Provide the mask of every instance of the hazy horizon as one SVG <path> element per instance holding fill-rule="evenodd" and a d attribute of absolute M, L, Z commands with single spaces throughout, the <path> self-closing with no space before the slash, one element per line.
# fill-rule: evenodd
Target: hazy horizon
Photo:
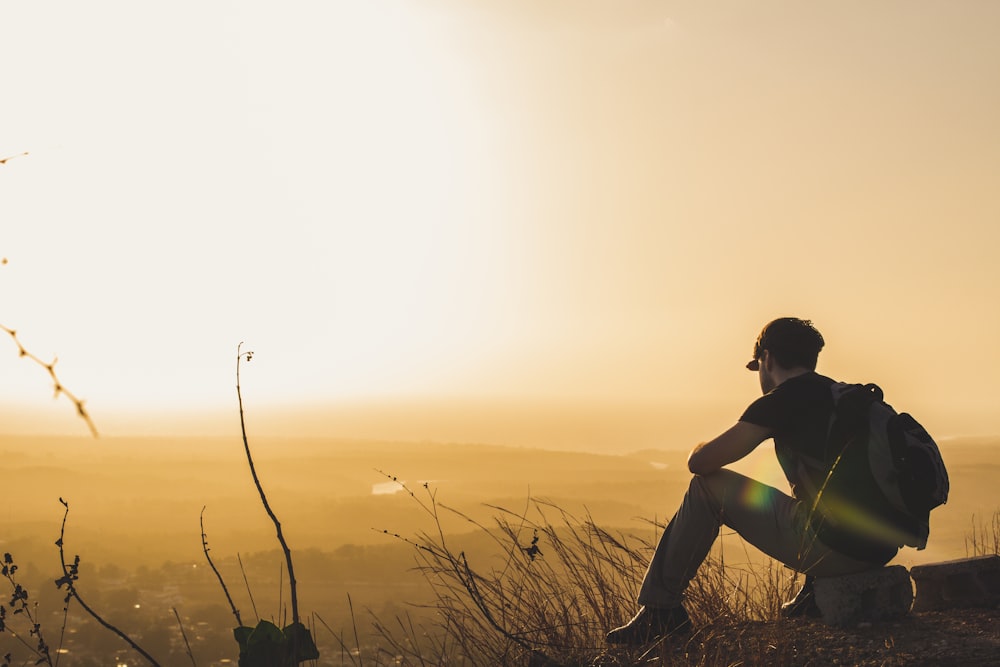
<path fill-rule="evenodd" d="M 385 493 L 393 477 L 418 492 L 425 482 L 441 503 L 488 523 L 497 506 L 520 512 L 530 498 L 551 502 L 579 518 L 588 515 L 602 527 L 647 533 L 650 519 L 666 520 L 680 501 L 691 477 L 685 465 L 685 450 L 653 449 L 612 454 L 468 443 L 407 442 L 257 437 L 251 443 L 259 477 L 294 549 L 334 551 L 347 544 L 386 544 L 382 529 L 404 533 L 418 529 L 413 522 L 427 519 L 406 493 Z M 253 485 L 240 439 L 229 437 L 115 437 L 94 441 L 84 437 L 0 436 L 0 454 L 5 466 L 5 494 L 14 499 L 0 513 L 0 541 L 6 550 L 48 562 L 56 555 L 51 547 L 63 513 L 60 497 L 71 503 L 67 536 L 73 550 L 95 565 L 107 562 L 154 565 L 167 561 L 200 561 L 199 515 L 204 507 L 206 528 L 219 555 L 276 549 L 274 534 Z M 942 440 L 941 449 L 951 477 L 950 502 L 932 514 L 932 549 L 902 551 L 899 558 L 911 563 L 962 557 L 972 526 L 989 521 L 1000 508 L 992 490 L 998 465 L 995 454 L 1000 438 Z M 787 485 L 769 442 L 731 468 L 787 491 Z M 468 532 L 454 516 L 447 524 L 448 531 Z"/>
<path fill-rule="evenodd" d="M 582 400 L 548 400 L 420 397 L 359 401 L 273 405 L 244 404 L 250 438 L 291 438 L 491 444 L 604 453 L 625 453 L 645 449 L 688 450 L 722 432 L 736 421 L 745 406 L 736 401 L 694 404 Z M 238 408 L 227 410 L 186 410 L 134 411 L 107 415 L 91 411 L 94 422 L 102 438 L 155 437 L 240 437 Z M 85 426 L 67 405 L 60 401 L 26 410 L 16 405 L 0 405 L 0 435 L 67 436 L 87 434 Z M 1000 436 L 1000 427 L 991 416 L 971 420 L 962 415 L 929 411 L 928 415 L 897 403 L 898 409 L 912 412 L 938 440 Z"/>

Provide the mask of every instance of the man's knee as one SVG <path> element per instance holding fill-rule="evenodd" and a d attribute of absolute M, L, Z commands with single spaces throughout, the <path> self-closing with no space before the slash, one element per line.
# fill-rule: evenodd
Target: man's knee
<path fill-rule="evenodd" d="M 728 484 L 728 470 L 721 469 L 711 473 L 693 475 L 689 483 L 688 498 L 701 504 L 710 506 L 714 514 L 721 515 L 722 510 Z"/>
<path fill-rule="evenodd" d="M 709 493 L 717 497 L 723 497 L 731 490 L 737 490 L 743 488 L 752 479 L 724 467 L 710 473 L 693 475 L 689 488 L 698 487 L 699 491 Z"/>
<path fill-rule="evenodd" d="M 708 501 L 721 515 L 729 503 L 740 502 L 741 498 L 747 495 L 748 491 L 756 482 L 750 478 L 741 474 L 725 468 L 721 468 L 708 474 L 694 475 L 689 486 L 689 493 Z"/>

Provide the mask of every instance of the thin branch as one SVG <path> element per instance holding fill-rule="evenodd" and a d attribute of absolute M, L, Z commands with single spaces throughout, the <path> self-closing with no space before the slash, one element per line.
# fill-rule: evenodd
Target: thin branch
<path fill-rule="evenodd" d="M 360 655 L 361 648 L 355 612 L 354 613 L 353 603 L 349 592 L 347 596 L 349 609 L 352 622 L 355 646 L 359 652 L 359 660 L 361 657 L 361 653 Z"/>
<path fill-rule="evenodd" d="M 59 550 L 60 563 L 63 571 L 63 577 L 55 581 L 57 587 L 61 589 L 64 584 L 67 588 L 66 603 L 71 598 L 75 599 L 85 611 L 101 625 L 121 638 L 155 667 L 160 667 L 159 663 L 127 635 L 119 629 L 105 620 L 86 604 L 80 596 L 75 584 L 79 577 L 78 572 L 80 560 L 79 555 L 75 556 L 73 565 L 66 565 L 64 549 L 64 537 L 69 508 L 68 502 L 59 497 L 60 502 L 65 508 L 61 527 L 60 536 L 56 543 Z"/>
<path fill-rule="evenodd" d="M 0 159 L 0 165 L 6 164 L 9 161 L 20 157 L 27 156 L 29 153 L 26 151 L 19 154 L 11 155 L 7 157 Z"/>
<path fill-rule="evenodd" d="M 277 538 L 283 550 L 288 570 L 292 610 L 292 620 L 294 624 L 299 624 L 299 616 L 296 585 L 292 560 L 291 552 L 283 536 L 281 525 L 269 504 L 256 472 L 248 442 L 240 383 L 240 364 L 244 357 L 248 363 L 252 358 L 254 352 L 250 351 L 245 353 L 241 352 L 242 341 L 238 347 L 236 371 L 236 385 L 239 407 L 241 431 L 246 454 L 253 480 L 258 491 L 265 510 L 275 526 Z"/>
<path fill-rule="evenodd" d="M 172 609 L 179 626 L 186 649 L 186 651 L 192 663 L 193 667 L 197 667 L 197 665 L 183 625 L 177 609 L 174 607 Z"/>
<path fill-rule="evenodd" d="M 85 407 L 83 400 L 79 398 L 61 383 L 56 373 L 55 368 L 58 359 L 56 358 L 49 364 L 26 349 L 19 339 L 16 331 L 0 324 L 0 329 L 11 337 L 18 349 L 18 355 L 34 362 L 46 370 L 53 383 L 54 395 L 57 399 L 60 394 L 66 396 L 74 405 L 78 414 L 86 423 L 93 437 L 97 438 L 99 434 Z"/>
<path fill-rule="evenodd" d="M 210 566 L 218 579 L 237 622 L 238 626 L 242 627 L 243 625 L 239 611 L 235 605 L 222 576 L 209 555 L 209 548 L 207 544 L 207 536 L 205 532 L 203 518 L 206 507 L 204 505 L 200 515 L 200 523 L 203 551 Z"/>
<path fill-rule="evenodd" d="M 252 592 L 246 573 L 246 571 L 239 553 L 237 551 L 237 557 L 240 568 L 254 614 L 258 623 L 260 622 L 260 617 L 256 607 Z"/>
<path fill-rule="evenodd" d="M 58 667 L 61 654 L 65 639 L 68 622 L 69 608 L 69 600 L 66 600 L 63 609 L 63 617 L 60 632 L 59 642 L 56 653 L 55 667 Z"/>

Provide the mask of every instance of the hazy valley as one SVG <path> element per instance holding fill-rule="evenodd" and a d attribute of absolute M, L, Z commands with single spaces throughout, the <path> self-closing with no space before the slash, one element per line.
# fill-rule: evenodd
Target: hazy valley
<path fill-rule="evenodd" d="M 622 456 L 487 445 L 262 439 L 252 442 L 258 473 L 294 554 L 302 610 L 313 612 L 339 633 L 350 624 L 348 594 L 357 616 L 367 623 L 367 608 L 385 619 L 411 610 L 409 604 L 426 601 L 428 592 L 414 566 L 414 547 L 405 541 L 435 526 L 424 509 L 432 500 L 469 518 L 442 509 L 442 524 L 453 545 L 485 568 L 504 559 L 469 519 L 490 527 L 501 508 L 537 521 L 539 510 L 558 525 L 562 510 L 578 518 L 588 515 L 600 526 L 654 539 L 657 527 L 677 505 L 689 480 L 683 451 L 645 450 Z M 219 659 L 231 650 L 233 618 L 203 552 L 199 519 L 202 509 L 210 551 L 246 619 L 277 617 L 288 599 L 281 600 L 282 560 L 271 524 L 260 505 L 239 438 L 129 438 L 92 440 L 81 438 L 4 437 L 0 439 L 4 501 L 0 514 L 0 550 L 12 553 L 22 567 L 23 580 L 52 612 L 61 611 L 61 597 L 50 582 L 60 574 L 57 547 L 64 499 L 71 505 L 65 535 L 67 554 L 82 556 L 80 593 L 123 625 L 160 622 L 176 607 L 197 631 L 205 650 L 216 643 Z M 951 501 L 933 514 L 931 544 L 923 553 L 906 549 L 897 561 L 907 565 L 964 556 L 974 521 L 988 523 L 1000 504 L 994 485 L 1000 468 L 995 439 L 961 439 L 941 442 L 952 480 Z M 765 446 L 737 467 L 781 487 L 781 477 L 770 447 Z M 747 554 L 737 544 L 729 562 L 746 561 Z M 333 634 L 324 630 L 317 637 L 328 646 Z M 526 527 L 523 545 L 533 536 Z"/>

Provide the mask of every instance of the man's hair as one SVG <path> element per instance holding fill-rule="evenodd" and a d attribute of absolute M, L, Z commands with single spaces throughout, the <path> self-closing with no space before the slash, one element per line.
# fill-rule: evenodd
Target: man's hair
<path fill-rule="evenodd" d="M 759 359 L 762 350 L 768 350 L 782 368 L 789 369 L 799 367 L 815 370 L 819 353 L 825 343 L 823 337 L 810 321 L 797 318 L 786 317 L 776 319 L 766 325 L 761 332 L 754 346 L 754 359 Z"/>

